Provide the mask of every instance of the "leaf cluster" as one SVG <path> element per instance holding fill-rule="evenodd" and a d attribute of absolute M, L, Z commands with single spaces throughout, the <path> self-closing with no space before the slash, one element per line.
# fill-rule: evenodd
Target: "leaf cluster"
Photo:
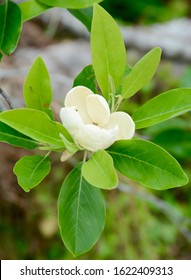
<path fill-rule="evenodd" d="M 151 142 L 138 138 L 117 141 L 106 150 L 100 150 L 91 154 L 87 161 L 86 152 L 84 159 L 70 172 L 62 185 L 58 201 L 58 208 L 59 224 L 63 241 L 66 247 L 75 255 L 79 255 L 87 251 L 96 243 L 102 232 L 105 224 L 105 203 L 100 189 L 109 190 L 118 187 L 118 173 L 122 174 L 128 178 L 137 182 L 148 188 L 159 190 L 163 190 L 188 184 L 188 178 L 177 161 L 169 153 L 159 146 Z M 24 97 L 26 108 L 10 110 L 0 113 L 0 141 L 28 149 L 38 148 L 47 151 L 47 155 L 41 156 L 37 155 L 24 157 L 17 162 L 14 168 L 19 184 L 26 192 L 38 185 L 50 172 L 51 160 L 49 156 L 51 152 L 61 152 L 66 151 L 72 154 L 80 150 L 68 132 L 59 122 L 55 121 L 51 108 L 52 94 L 50 78 L 48 71 L 42 59 L 38 57 L 34 62 L 25 81 L 24 88 Z M 126 59 L 126 50 L 122 36 L 114 19 L 98 4 L 94 4 L 91 32 L 92 65 L 86 66 L 74 81 L 74 86 L 82 85 L 88 87 L 96 94 L 102 94 L 108 102 L 112 112 L 116 111 L 123 100 L 128 100 L 150 81 L 153 77 L 160 61 L 161 51 L 159 47 L 154 48 L 145 55 L 133 66 L 128 65 Z M 191 110 L 191 88 L 180 88 L 165 92 L 153 98 L 136 110 L 132 116 L 137 129 L 145 128 L 172 118 Z M 24 20 L 31 18 L 53 6 L 68 8 L 83 8 L 99 1 L 46 1 L 26 1 L 21 4 L 22 15 L 26 15 Z M 16 9 L 16 5 L 7 2 L 6 11 L 4 6 L 0 6 L 0 13 L 7 14 L 10 5 Z M 3 35 L 0 41 L 2 50 L 6 52 L 6 41 Z M 4 34 L 6 29 L 4 28 L 0 34 Z M 5 20 L 5 27 L 9 23 Z M 30 12 L 26 9 L 30 6 Z"/>

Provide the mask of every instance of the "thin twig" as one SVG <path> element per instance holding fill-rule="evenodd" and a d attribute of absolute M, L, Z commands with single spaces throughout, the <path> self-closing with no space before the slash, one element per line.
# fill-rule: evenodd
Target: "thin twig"
<path fill-rule="evenodd" d="M 13 108 L 12 104 L 9 98 L 5 92 L 0 88 L 0 94 L 4 99 L 7 103 L 10 109 L 14 109 Z"/>

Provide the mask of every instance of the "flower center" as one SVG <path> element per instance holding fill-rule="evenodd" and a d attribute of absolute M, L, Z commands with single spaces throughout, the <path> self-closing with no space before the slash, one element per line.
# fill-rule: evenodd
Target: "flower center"
<path fill-rule="evenodd" d="M 98 126 L 100 125 L 96 122 L 93 122 L 93 125 Z"/>

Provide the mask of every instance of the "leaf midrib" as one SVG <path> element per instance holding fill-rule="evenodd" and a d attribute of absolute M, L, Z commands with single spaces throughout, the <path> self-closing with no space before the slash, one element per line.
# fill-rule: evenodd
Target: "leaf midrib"
<path fill-rule="evenodd" d="M 18 136 L 12 135 L 9 134 L 4 132 L 0 132 L 0 135 L 8 136 L 9 137 L 15 139 L 15 138 L 20 140 L 29 142 L 30 143 L 34 143 L 35 144 L 36 143 L 37 145 L 37 142 L 31 139 L 28 139 L 23 137 L 23 138 Z"/>
<path fill-rule="evenodd" d="M 31 176 L 29 178 L 29 185 L 31 181 L 34 174 L 40 165 L 47 157 L 48 156 L 46 156 L 41 159 L 41 160 L 36 166 L 31 174 Z"/>
<path fill-rule="evenodd" d="M 191 105 L 188 105 L 184 107 L 180 107 L 180 109 L 166 111 L 165 113 L 161 112 L 161 113 L 154 115 L 144 118 L 140 119 L 142 120 L 138 120 L 136 121 L 135 119 L 135 123 L 138 123 L 148 120 L 155 118 L 159 118 L 157 117 L 168 115 L 169 113 L 173 113 L 174 112 L 175 114 L 183 111 L 182 110 L 182 109 L 186 110 L 191 109 Z M 173 115 L 172 116 L 173 118 Z"/>
<path fill-rule="evenodd" d="M 26 128 L 27 127 L 21 124 L 18 125 L 22 128 L 20 129 L 24 128 L 26 129 L 24 130 L 31 132 L 36 134 L 34 135 L 40 135 L 41 137 L 43 136 L 46 140 L 49 139 L 55 140 L 54 141 L 57 145 L 59 142 L 59 146 L 58 144 L 59 147 L 61 142 L 63 144 L 64 143 L 60 140 L 59 140 L 56 138 L 49 136 L 46 135 L 36 131 L 36 130 L 33 129 L 29 127 Z M 41 142 L 45 142 L 49 144 L 49 142 L 43 141 Z M 5 123 L 7 123 L 2 120 L 1 121 Z M 10 125 L 11 127 L 11 124 L 7 124 Z M 64 145 L 61 145 L 61 147 L 62 146 Z M 13 122 L 12 124 L 14 124 Z"/>
<path fill-rule="evenodd" d="M 132 160 L 137 161 L 143 164 L 145 164 L 152 167 L 153 168 L 155 168 L 161 170 L 161 171 L 174 176 L 176 178 L 181 178 L 179 179 L 183 180 L 183 178 L 176 175 L 177 174 L 171 173 L 168 171 L 157 166 L 151 164 L 142 160 L 136 158 L 128 155 L 115 152 L 111 151 L 108 151 L 109 153 L 114 154 L 118 156 L 122 156 L 128 158 Z"/>

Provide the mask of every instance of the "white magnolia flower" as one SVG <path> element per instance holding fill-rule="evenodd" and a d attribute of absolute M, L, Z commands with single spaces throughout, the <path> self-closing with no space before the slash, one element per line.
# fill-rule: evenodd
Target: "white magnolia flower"
<path fill-rule="evenodd" d="M 76 144 L 82 148 L 94 152 L 108 148 L 111 145 L 117 140 L 126 139 L 130 139 L 133 137 L 135 130 L 135 125 L 131 117 L 127 113 L 123 112 L 117 112 L 111 113 L 107 102 L 101 95 L 95 94 L 89 89 L 83 86 L 77 86 L 70 90 L 66 96 L 65 103 L 65 107 L 62 108 L 60 112 L 60 117 L 62 122 L 64 126 L 72 136 Z"/>

